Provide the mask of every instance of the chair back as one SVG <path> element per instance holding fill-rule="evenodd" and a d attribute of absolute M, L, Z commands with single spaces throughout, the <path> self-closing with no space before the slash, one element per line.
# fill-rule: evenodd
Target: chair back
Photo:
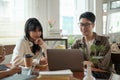
<path fill-rule="evenodd" d="M 112 73 L 109 80 L 120 80 L 120 75 L 115 73 Z"/>

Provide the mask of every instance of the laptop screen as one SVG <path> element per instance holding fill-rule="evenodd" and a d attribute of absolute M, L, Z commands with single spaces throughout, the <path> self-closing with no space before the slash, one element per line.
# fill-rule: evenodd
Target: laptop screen
<path fill-rule="evenodd" d="M 51 71 L 56 70 L 72 69 L 70 70 L 74 71 L 83 71 L 83 63 L 84 57 L 82 52 L 78 49 L 48 49 L 47 52 L 48 62 L 49 70 L 53 70 Z"/>

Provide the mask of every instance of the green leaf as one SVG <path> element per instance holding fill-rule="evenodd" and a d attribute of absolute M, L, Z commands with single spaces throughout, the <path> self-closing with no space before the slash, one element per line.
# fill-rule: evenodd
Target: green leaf
<path fill-rule="evenodd" d="M 90 48 L 91 52 L 95 53 L 96 51 L 96 45 L 94 43 L 93 46 L 92 44 Z"/>
<path fill-rule="evenodd" d="M 94 44 L 90 46 L 92 47 L 90 48 L 91 52 L 102 51 L 104 51 L 105 50 L 105 46 L 101 45 L 97 45 L 97 46 Z"/>
<path fill-rule="evenodd" d="M 75 40 L 75 38 L 71 35 L 69 35 L 68 38 L 68 44 L 71 45 L 72 45 Z"/>
<path fill-rule="evenodd" d="M 89 59 L 91 62 L 96 63 L 98 62 L 98 59 L 94 59 L 93 56 L 90 56 Z"/>

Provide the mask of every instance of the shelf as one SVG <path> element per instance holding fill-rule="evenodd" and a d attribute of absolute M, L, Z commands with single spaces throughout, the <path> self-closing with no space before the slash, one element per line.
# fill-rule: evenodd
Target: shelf
<path fill-rule="evenodd" d="M 68 38 L 67 37 L 63 37 L 61 38 L 44 38 L 44 41 L 64 41 L 65 42 L 66 50 L 68 47 Z"/>

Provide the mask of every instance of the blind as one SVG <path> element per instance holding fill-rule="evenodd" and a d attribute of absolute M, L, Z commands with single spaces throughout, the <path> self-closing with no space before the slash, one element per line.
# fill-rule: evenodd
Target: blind
<path fill-rule="evenodd" d="M 45 24 L 45 20 L 48 20 L 46 19 L 46 15 L 47 14 L 43 14 L 43 12 L 45 13 L 46 11 L 46 7 L 45 7 L 47 3 L 46 1 L 48 0 L 0 0 L 0 44 L 15 44 L 17 40 L 23 36 L 24 36 L 24 25 L 27 19 L 31 17 L 35 17 L 40 20 L 40 22 Z"/>

